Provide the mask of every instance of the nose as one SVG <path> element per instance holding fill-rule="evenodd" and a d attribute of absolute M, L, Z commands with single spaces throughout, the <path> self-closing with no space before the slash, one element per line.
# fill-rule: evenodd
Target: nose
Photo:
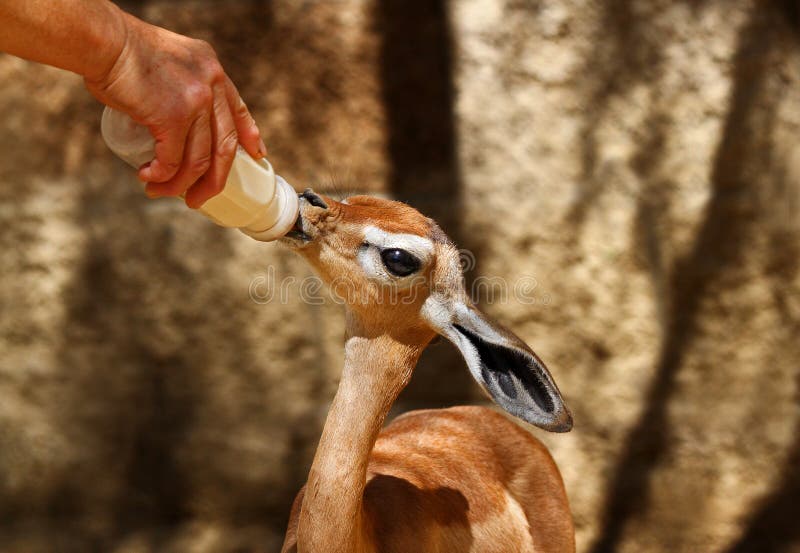
<path fill-rule="evenodd" d="M 299 196 L 309 202 L 313 206 L 318 207 L 324 209 L 328 209 L 328 206 L 323 199 L 310 188 L 306 188 Z"/>

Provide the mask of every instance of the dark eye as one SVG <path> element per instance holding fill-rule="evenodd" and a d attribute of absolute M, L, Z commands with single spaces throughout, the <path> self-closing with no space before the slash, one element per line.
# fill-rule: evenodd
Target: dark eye
<path fill-rule="evenodd" d="M 390 273 L 400 277 L 407 276 L 417 271 L 420 267 L 420 261 L 414 256 L 405 250 L 399 249 L 386 249 L 381 251 L 381 258 L 384 265 Z"/>

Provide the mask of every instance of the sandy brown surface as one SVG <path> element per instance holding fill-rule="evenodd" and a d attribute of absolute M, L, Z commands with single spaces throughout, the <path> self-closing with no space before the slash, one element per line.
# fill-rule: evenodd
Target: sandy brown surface
<path fill-rule="evenodd" d="M 581 553 L 660 551 L 752 553 L 800 551 L 800 146 L 800 21 L 793 1 L 562 1 L 466 0 L 455 2 L 150 1 L 124 4 L 142 18 L 211 41 L 262 126 L 274 167 L 299 189 L 309 185 L 339 195 L 359 191 L 397 196 L 437 218 L 463 248 L 482 307 L 526 339 L 550 367 L 576 417 L 570 435 L 535 434 L 549 445 L 568 484 Z M 115 553 L 276 551 L 293 495 L 303 482 L 340 369 L 343 318 L 338 305 L 302 302 L 300 284 L 310 271 L 288 252 L 212 225 L 177 202 L 145 200 L 131 171 L 106 150 L 99 136 L 100 108 L 73 75 L 0 55 L 0 267 L 0 551 L 11 553 L 110 551 Z M 395 410 L 484 401 L 455 350 L 445 343 L 432 347 Z M 269 279 L 287 292 L 254 302 Z M 507 294 L 479 283 L 504 278 Z"/>

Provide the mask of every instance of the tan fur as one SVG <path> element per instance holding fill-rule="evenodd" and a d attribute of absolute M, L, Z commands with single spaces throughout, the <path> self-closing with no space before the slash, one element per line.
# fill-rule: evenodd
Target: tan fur
<path fill-rule="evenodd" d="M 329 210 L 303 205 L 303 229 L 313 240 L 297 249 L 329 284 L 346 274 L 349 285 L 358 290 L 358 299 L 347 303 L 347 334 L 342 379 L 327 419 L 306 485 L 293 504 L 283 552 L 316 553 L 488 553 L 571 552 L 575 550 L 573 525 L 564 488 L 558 469 L 544 446 L 526 431 L 502 415 L 487 408 L 470 407 L 408 412 L 381 431 L 384 419 L 396 397 L 408 381 L 420 355 L 435 333 L 420 315 L 421 306 L 433 289 L 457 299 L 466 297 L 458 268 L 458 252 L 433 222 L 405 204 L 361 196 L 340 203 L 325 197 Z M 408 302 L 387 301 L 388 288 L 365 277 L 356 257 L 368 224 L 388 231 L 427 237 L 436 245 L 433 263 L 424 270 L 425 279 L 410 288 L 392 291 Z"/>

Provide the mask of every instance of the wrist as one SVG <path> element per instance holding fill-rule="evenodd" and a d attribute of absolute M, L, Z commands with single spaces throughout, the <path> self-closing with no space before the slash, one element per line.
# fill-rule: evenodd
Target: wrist
<path fill-rule="evenodd" d="M 89 82 L 102 82 L 110 74 L 125 51 L 131 29 L 131 21 L 132 17 L 111 2 L 104 2 L 108 15 L 102 19 L 105 24 L 92 27 L 96 30 L 88 36 L 87 52 L 94 52 L 94 55 L 87 56 L 85 65 L 83 70 L 78 72 Z"/>

